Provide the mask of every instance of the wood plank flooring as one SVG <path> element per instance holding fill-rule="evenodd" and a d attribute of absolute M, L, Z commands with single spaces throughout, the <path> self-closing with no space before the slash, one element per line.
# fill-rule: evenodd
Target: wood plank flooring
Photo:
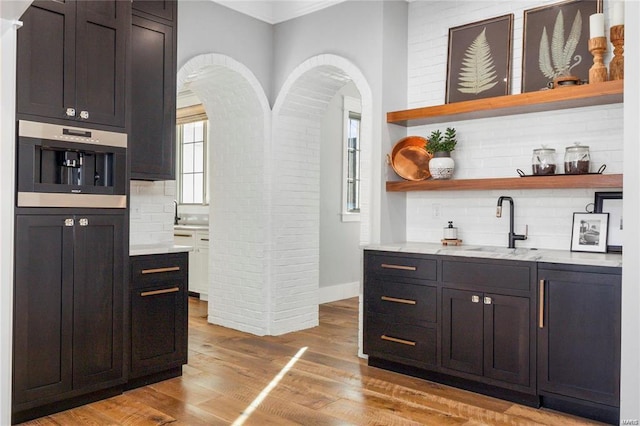
<path fill-rule="evenodd" d="M 189 299 L 189 363 L 183 369 L 183 376 L 130 391 L 115 397 L 25 423 L 31 425 L 231 425 L 362 425 L 594 425 L 598 423 L 548 410 L 531 408 L 367 366 L 366 361 L 357 357 L 358 299 L 349 299 L 319 306 L 320 327 L 280 336 L 260 337 L 208 324 L 206 320 L 206 302 Z M 249 408 L 264 389 L 270 387 L 271 391 L 255 404 L 254 411 Z M 307 348 L 296 362 L 291 360 L 302 348 Z M 288 364 L 293 364 L 287 372 L 280 372 Z M 277 383 L 269 385 L 280 373 L 281 377 Z"/>

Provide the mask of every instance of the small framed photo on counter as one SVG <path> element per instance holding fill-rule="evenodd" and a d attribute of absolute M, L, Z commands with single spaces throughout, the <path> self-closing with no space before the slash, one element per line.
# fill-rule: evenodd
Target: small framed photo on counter
<path fill-rule="evenodd" d="M 622 214 L 623 191 L 616 192 L 595 192 L 594 213 L 609 213 L 608 235 L 607 252 L 616 253 L 622 253 L 623 239 L 623 221 Z"/>
<path fill-rule="evenodd" d="M 571 243 L 571 251 L 580 252 L 591 252 L 606 253 L 607 249 L 607 242 L 609 213 L 574 213 L 573 218 L 573 223 Z"/>

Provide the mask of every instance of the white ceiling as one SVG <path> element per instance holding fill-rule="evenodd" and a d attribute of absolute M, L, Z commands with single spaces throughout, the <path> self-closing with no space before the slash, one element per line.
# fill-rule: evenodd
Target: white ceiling
<path fill-rule="evenodd" d="M 275 24 L 323 9 L 342 2 L 346 0 L 213 0 L 215 2 L 242 13 L 271 24 Z"/>

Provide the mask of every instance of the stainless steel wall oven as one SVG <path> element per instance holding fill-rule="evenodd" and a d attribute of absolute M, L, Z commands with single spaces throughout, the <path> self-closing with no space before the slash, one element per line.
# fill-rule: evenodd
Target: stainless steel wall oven
<path fill-rule="evenodd" d="M 74 127 L 38 122 L 19 120 L 18 125 L 17 178 L 17 207 L 77 207 L 100 208 L 126 208 L 126 189 L 127 185 L 126 172 L 127 134 L 115 132 Z"/>

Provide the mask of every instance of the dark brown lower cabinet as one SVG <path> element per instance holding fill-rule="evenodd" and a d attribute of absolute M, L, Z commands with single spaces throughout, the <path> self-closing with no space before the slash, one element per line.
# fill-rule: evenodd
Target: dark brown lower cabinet
<path fill-rule="evenodd" d="M 181 374 L 181 366 L 187 362 L 188 289 L 188 252 L 138 256 L 131 257 L 131 360 L 129 379 L 129 388 L 176 376 Z"/>
<path fill-rule="evenodd" d="M 13 420 L 17 422 L 62 409 L 64 401 L 119 385 L 124 384 L 123 363 L 124 275 L 125 227 L 123 214 L 53 215 L 16 215 L 14 305 L 13 384 L 12 401 Z"/>
<path fill-rule="evenodd" d="M 542 405 L 611 423 L 619 423 L 619 404 L 621 329 L 621 269 L 596 267 L 549 264 L 540 264 L 538 272 L 541 309 L 538 327 L 538 388 L 542 398 Z"/>
<path fill-rule="evenodd" d="M 530 348 L 529 330 L 530 326 L 529 298 L 486 293 L 475 291 L 444 288 L 442 292 L 443 317 L 442 360 L 443 367 L 518 385 L 529 386 L 530 360 L 529 354 Z"/>
<path fill-rule="evenodd" d="M 369 364 L 537 407 L 542 406 L 613 424 L 619 423 L 621 326 L 621 268 L 490 259 L 364 250 L 364 334 L 363 349 L 369 356 Z"/>

